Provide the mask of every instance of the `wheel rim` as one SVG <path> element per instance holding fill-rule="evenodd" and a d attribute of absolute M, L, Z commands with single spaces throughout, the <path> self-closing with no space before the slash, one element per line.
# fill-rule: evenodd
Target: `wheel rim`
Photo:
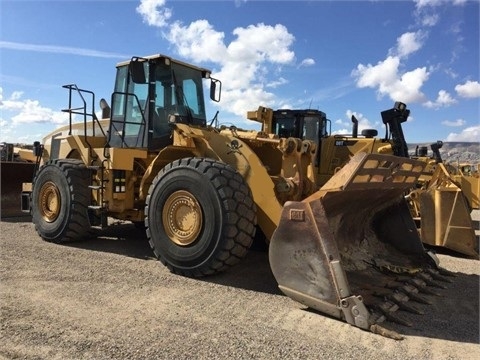
<path fill-rule="evenodd" d="M 40 199 L 39 204 L 39 210 L 42 218 L 47 222 L 52 222 L 56 220 L 60 212 L 61 202 L 60 193 L 57 186 L 52 182 L 48 180 L 41 188 L 39 194 Z"/>
<path fill-rule="evenodd" d="M 202 229 L 203 217 L 200 205 L 194 196 L 188 191 L 181 190 L 173 193 L 169 196 L 164 205 L 162 213 L 162 218 L 166 233 L 170 240 L 176 244 L 182 246 L 188 246 L 195 242 L 199 235 Z"/>

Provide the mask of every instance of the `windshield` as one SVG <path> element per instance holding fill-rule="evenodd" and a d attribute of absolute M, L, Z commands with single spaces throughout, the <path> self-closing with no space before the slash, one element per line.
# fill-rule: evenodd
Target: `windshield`
<path fill-rule="evenodd" d="M 307 140 L 311 140 L 317 142 L 319 130 L 319 125 L 320 121 L 318 117 L 314 116 L 306 116 L 304 119 L 303 134 L 302 139 Z"/>
<path fill-rule="evenodd" d="M 287 138 L 290 137 L 298 137 L 297 132 L 297 125 L 294 117 L 283 117 L 277 119 L 275 124 L 273 125 L 275 126 L 274 133 L 279 135 L 279 137 Z"/>
<path fill-rule="evenodd" d="M 206 117 L 204 101 L 202 75 L 199 71 L 177 63 L 172 63 L 171 65 L 161 64 L 157 64 L 155 75 L 155 106 L 157 118 L 153 120 L 153 124 L 154 136 L 160 136 L 168 131 L 168 122 L 169 116 L 174 115 L 177 121 L 201 125 L 206 124 Z"/>

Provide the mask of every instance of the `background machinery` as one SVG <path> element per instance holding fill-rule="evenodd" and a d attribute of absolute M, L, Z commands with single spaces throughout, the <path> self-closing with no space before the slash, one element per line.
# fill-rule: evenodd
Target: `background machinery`
<path fill-rule="evenodd" d="M 1 186 L 0 184 L 1 194 L 1 209 L 0 214 L 2 218 L 24 216 L 19 205 L 19 201 L 22 191 L 22 182 L 30 182 L 35 171 L 36 158 L 32 153 L 32 147 L 18 144 L 1 142 L 0 145 L 0 156 L 1 160 L 0 164 Z"/>
<path fill-rule="evenodd" d="M 247 118 L 262 123 L 262 131 L 281 137 L 297 137 L 314 141 L 318 145 L 314 161 L 316 180 L 319 187 L 324 184 L 356 154 L 360 152 L 382 154 L 389 154 L 405 158 L 410 158 L 401 123 L 406 121 L 410 113 L 405 104 L 397 102 L 393 108 L 381 112 L 382 120 L 386 127 L 386 134 L 384 138 L 377 138 L 378 131 L 374 129 L 365 129 L 358 136 L 358 120 L 352 115 L 353 128 L 351 135 L 330 135 L 329 122 L 324 112 L 312 109 L 302 110 L 292 110 L 288 109 L 274 110 L 263 107 L 247 112 Z M 439 151 L 443 143 L 439 141 L 431 145 L 434 157 L 427 157 L 423 148 L 414 158 L 425 164 L 425 168 L 417 181 L 408 192 L 407 196 L 412 214 L 417 222 L 422 241 L 428 245 L 444 247 L 478 259 L 478 243 L 470 213 L 468 197 L 462 192 L 462 186 L 465 182 L 465 189 L 471 189 L 471 184 L 465 176 L 462 182 L 456 180 L 442 163 Z M 471 183 L 475 183 L 473 176 Z"/>
<path fill-rule="evenodd" d="M 424 168 L 424 163 L 412 159 L 360 152 L 319 188 L 315 169 L 318 161 L 317 143 L 307 138 L 273 136 L 262 132 L 208 126 L 205 112 L 203 79 L 210 81 L 210 99 L 220 100 L 221 82 L 210 77 L 210 71 L 161 55 L 146 57 L 136 57 L 117 65 L 117 74 L 110 104 L 101 99 L 102 116 L 100 120 L 94 110 L 94 93 L 68 84 L 70 124 L 47 135 L 34 149 L 40 164 L 32 183 L 25 184 L 21 202 L 25 211 L 30 211 L 37 232 L 45 240 L 57 243 L 91 238 L 93 228 L 108 226 L 107 217 L 143 224 L 155 256 L 174 273 L 194 277 L 213 274 L 233 266 L 247 253 L 257 227 L 264 233 L 269 243 L 269 260 L 272 271 L 282 291 L 293 299 L 358 327 L 395 338 L 399 335 L 380 326 L 387 319 L 409 325 L 395 312 L 401 308 L 419 312 L 411 303 L 423 301 L 429 286 L 445 279 L 435 256 L 424 250 L 403 194 L 416 183 Z M 71 122 L 78 114 L 84 119 L 78 123 Z"/>
<path fill-rule="evenodd" d="M 480 209 L 480 164 L 460 163 L 450 163 L 446 165 L 448 170 L 453 179 L 459 184 L 462 189 L 468 204 L 471 209 Z"/>

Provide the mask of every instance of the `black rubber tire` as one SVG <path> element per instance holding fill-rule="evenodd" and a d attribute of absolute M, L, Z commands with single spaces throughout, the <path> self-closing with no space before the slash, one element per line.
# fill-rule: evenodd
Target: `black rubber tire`
<path fill-rule="evenodd" d="M 91 193 L 89 188 L 90 182 L 90 173 L 82 161 L 74 159 L 56 159 L 48 162 L 41 167 L 35 176 L 31 201 L 32 219 L 38 234 L 46 241 L 60 243 L 85 239 L 92 235 L 88 214 L 88 209 Z M 56 192 L 60 205 L 48 217 L 49 205 L 46 195 Z M 49 186 L 51 189 L 50 193 L 44 189 Z"/>
<path fill-rule="evenodd" d="M 224 163 L 209 159 L 199 158 L 187 158 L 174 161 L 161 170 L 152 183 L 146 200 L 145 217 L 146 231 L 150 245 L 158 259 L 174 273 L 191 277 L 199 277 L 220 272 L 237 263 L 246 255 L 254 237 L 256 226 L 256 207 L 253 201 L 250 189 L 241 175 L 232 167 Z M 163 218 L 164 205 L 169 197 L 177 192 L 186 192 L 194 198 L 198 207 L 202 225 L 194 235 L 194 240 L 186 245 L 177 244 L 167 235 Z"/>

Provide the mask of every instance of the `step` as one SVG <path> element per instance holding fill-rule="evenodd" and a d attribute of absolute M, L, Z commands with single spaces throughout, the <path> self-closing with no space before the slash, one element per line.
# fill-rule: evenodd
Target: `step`
<path fill-rule="evenodd" d="M 105 209 L 105 208 L 99 205 L 89 205 L 88 208 L 94 210 L 100 210 Z"/>

